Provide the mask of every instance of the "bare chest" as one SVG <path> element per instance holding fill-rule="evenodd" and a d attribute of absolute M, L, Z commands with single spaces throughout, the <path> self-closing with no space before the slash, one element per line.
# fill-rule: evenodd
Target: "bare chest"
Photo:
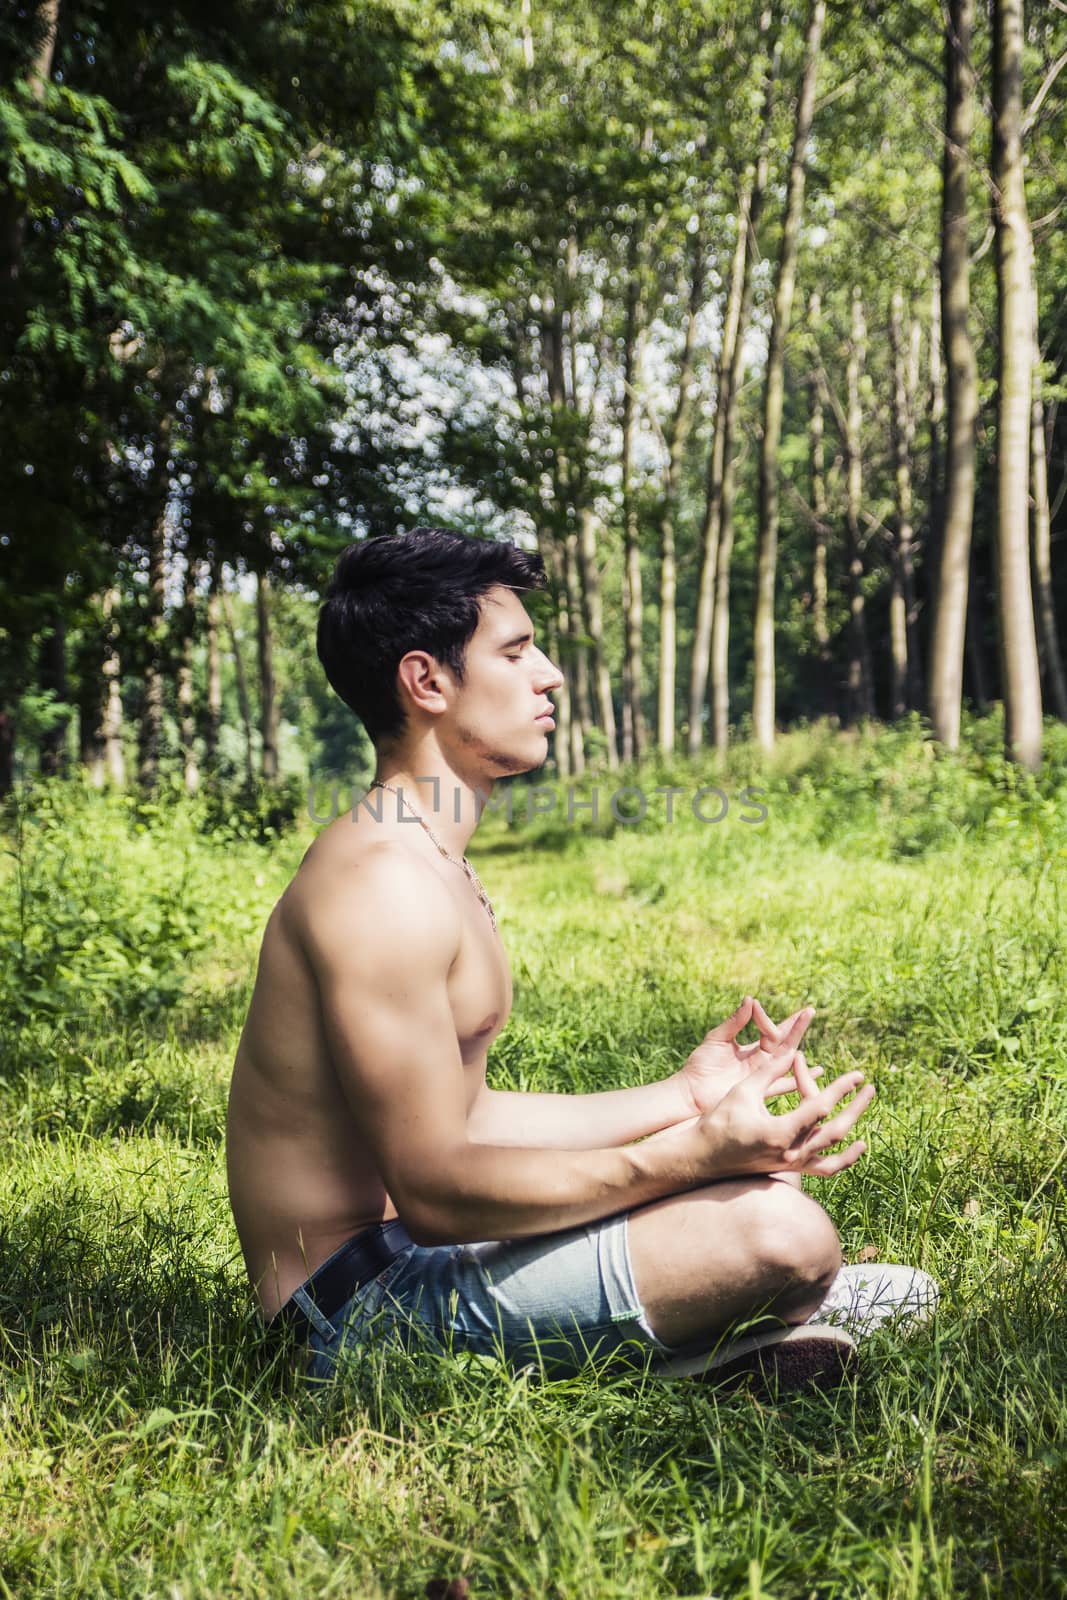
<path fill-rule="evenodd" d="M 483 908 L 471 892 L 469 904 L 463 903 L 463 934 L 460 949 L 448 979 L 448 992 L 460 1050 L 465 1064 L 483 1060 L 490 1046 L 507 1022 L 512 1004 L 512 981 L 503 945 Z"/>

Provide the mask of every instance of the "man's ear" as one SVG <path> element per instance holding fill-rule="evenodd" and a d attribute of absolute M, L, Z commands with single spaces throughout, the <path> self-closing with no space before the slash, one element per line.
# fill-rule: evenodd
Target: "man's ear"
<path fill-rule="evenodd" d="M 419 710 L 433 714 L 439 714 L 447 708 L 447 691 L 451 684 L 451 678 L 446 669 L 427 651 L 410 651 L 401 660 L 397 667 L 398 682 L 411 705 Z"/>

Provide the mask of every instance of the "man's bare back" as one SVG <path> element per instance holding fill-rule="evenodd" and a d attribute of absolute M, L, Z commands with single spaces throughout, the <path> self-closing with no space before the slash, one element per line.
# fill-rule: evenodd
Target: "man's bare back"
<path fill-rule="evenodd" d="M 511 1014 L 512 984 L 503 944 L 463 873 L 440 857 L 418 825 L 397 822 L 397 810 L 389 801 L 340 815 L 314 842 L 271 916 L 264 935 L 253 997 L 234 1065 L 227 1124 L 227 1163 L 232 1207 L 248 1271 L 268 1318 L 316 1267 L 357 1231 L 398 1214 L 332 1063 L 309 946 L 316 922 L 339 896 L 353 909 L 360 938 L 375 938 L 374 916 L 360 920 L 361 868 L 373 852 L 386 875 L 412 865 L 443 886 L 454 906 L 457 948 L 447 979 L 448 1004 L 467 1083 L 467 1114 L 485 1087 L 487 1052 Z"/>

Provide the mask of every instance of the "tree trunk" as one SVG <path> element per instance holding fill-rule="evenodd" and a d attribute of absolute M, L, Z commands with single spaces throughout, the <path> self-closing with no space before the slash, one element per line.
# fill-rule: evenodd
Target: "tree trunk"
<path fill-rule="evenodd" d="M 742 290 L 748 250 L 748 219 L 752 196 L 753 177 L 744 179 L 738 201 L 737 234 L 733 253 L 717 368 L 716 405 L 705 487 L 705 510 L 700 536 L 701 561 L 690 675 L 688 753 L 695 756 L 704 744 L 703 725 L 710 661 L 716 570 L 721 529 L 721 504 L 725 443 L 725 426 L 734 351 L 739 344 L 739 326 Z"/>
<path fill-rule="evenodd" d="M 890 572 L 890 605 L 889 612 L 891 660 L 890 715 L 895 720 L 902 718 L 907 710 L 907 660 L 906 611 L 900 567 L 895 548 L 891 553 Z"/>
<path fill-rule="evenodd" d="M 830 714 L 833 702 L 833 679 L 828 616 L 828 542 L 830 530 L 827 515 L 824 432 L 825 428 L 825 388 L 818 345 L 821 322 L 821 295 L 815 290 L 809 298 L 809 327 L 815 348 L 815 359 L 809 383 L 809 455 L 812 511 L 814 516 L 812 589 L 813 601 L 813 630 L 816 644 L 819 673 L 819 693 L 824 714 Z"/>
<path fill-rule="evenodd" d="M 537 519 L 536 530 L 538 548 L 548 579 L 552 605 L 547 617 L 548 655 L 563 669 L 563 681 L 555 694 L 556 728 L 552 737 L 553 757 L 557 775 L 565 779 L 570 773 L 570 732 L 571 714 L 569 682 L 564 657 L 564 645 L 568 631 L 564 597 L 562 554 L 558 543 L 544 519 Z M 525 316 L 512 324 L 511 371 L 517 405 L 522 412 L 527 402 L 525 383 L 531 364 L 523 347 L 525 336 L 524 329 L 529 317 Z"/>
<path fill-rule="evenodd" d="M 805 153 L 813 116 L 817 68 L 825 11 L 825 0 L 812 0 L 806 36 L 804 65 L 798 101 L 789 171 L 780 260 L 768 354 L 759 471 L 759 515 L 754 636 L 753 732 L 758 743 L 766 752 L 773 748 L 775 729 L 775 599 L 779 511 L 778 456 L 783 413 L 785 345 L 791 316 L 805 178 Z"/>
<path fill-rule="evenodd" d="M 667 754 L 674 750 L 675 738 L 676 633 L 676 597 L 677 581 L 675 535 L 675 522 L 683 456 L 692 421 L 691 385 L 695 346 L 697 319 L 703 299 L 705 276 L 705 240 L 702 226 L 694 238 L 688 307 L 675 408 L 667 436 L 668 458 L 664 480 L 659 529 L 660 567 L 660 632 L 657 736 L 659 749 Z"/>
<path fill-rule="evenodd" d="M 946 364 L 946 427 L 945 482 L 930 675 L 930 716 L 936 736 L 950 750 L 958 748 L 975 484 L 975 463 L 978 392 L 977 366 L 969 324 L 970 307 L 967 187 L 974 120 L 975 83 L 971 59 L 974 0 L 948 0 L 949 19 L 945 44 L 945 79 L 946 85 L 941 224 L 940 277 Z"/>
<path fill-rule="evenodd" d="M 14 717 L 6 708 L 0 707 L 0 799 L 5 798 L 12 791 L 14 779 Z"/>
<path fill-rule="evenodd" d="M 697 754 L 704 743 L 703 716 L 708 690 L 723 517 L 723 490 L 727 460 L 732 454 L 737 412 L 736 396 L 741 380 L 743 338 L 751 302 L 751 272 L 755 231 L 761 214 L 768 176 L 771 123 L 782 44 L 778 37 L 766 77 L 759 148 L 754 168 L 741 184 L 738 200 L 737 235 L 733 252 L 717 369 L 716 409 L 706 477 L 704 518 L 699 540 L 701 563 L 690 680 L 688 749 L 691 756 Z M 760 35 L 766 37 L 773 18 L 769 6 L 760 15 Z M 714 733 L 714 709 L 710 719 Z"/>
<path fill-rule="evenodd" d="M 865 362 L 866 330 L 861 293 L 858 285 L 853 287 L 849 351 L 847 368 L 846 459 L 846 527 L 849 611 L 849 651 L 847 711 L 849 722 L 874 715 L 872 679 L 863 588 L 864 562 L 860 523 L 862 500 L 862 417 L 860 383 Z"/>
<path fill-rule="evenodd" d="M 187 553 L 183 597 L 181 654 L 178 668 L 176 692 L 179 728 L 179 737 L 183 760 L 183 781 L 186 794 L 195 794 L 199 788 L 200 774 L 196 751 L 196 732 L 193 691 L 193 658 L 196 615 L 195 574 L 193 562 Z"/>
<path fill-rule="evenodd" d="M 618 767 L 617 734 L 609 670 L 603 647 L 603 620 L 600 572 L 598 567 L 594 512 L 591 507 L 583 507 L 579 515 L 578 548 L 592 650 L 592 663 L 599 724 L 604 733 L 606 742 L 605 751 L 608 769 L 613 770 Z"/>
<path fill-rule="evenodd" d="M 1001 673 L 1005 720 L 1005 754 L 1032 771 L 1040 767 L 1042 751 L 1042 706 L 1030 575 L 1028 497 L 1034 332 L 1032 324 L 1033 251 L 1026 203 L 1022 145 L 1022 54 L 1024 33 L 1022 0 L 993 0 L 993 195 L 997 264 L 999 337 L 997 427 L 996 566 Z"/>
<path fill-rule="evenodd" d="M 944 414 L 944 388 L 942 359 L 941 276 L 935 273 L 931 294 L 929 336 L 928 408 L 929 432 L 927 525 L 922 565 L 924 601 L 924 639 L 926 660 L 932 663 L 937 599 L 937 586 L 941 560 L 944 509 L 943 498 L 942 433 Z"/>
<path fill-rule="evenodd" d="M 555 694 L 556 726 L 553 736 L 553 751 L 558 777 L 565 779 L 571 775 L 570 759 L 572 711 L 569 669 L 564 656 L 569 636 L 569 619 L 567 610 L 562 550 L 549 529 L 539 520 L 537 530 L 538 545 L 550 583 L 550 589 L 555 603 L 548 615 L 549 655 L 561 669 L 563 680 Z"/>
<path fill-rule="evenodd" d="M 585 732 L 592 722 L 587 650 L 584 640 L 584 629 L 580 583 L 577 560 L 577 536 L 573 529 L 568 529 L 563 542 L 563 561 L 570 653 L 565 666 L 570 678 L 570 762 L 572 772 L 577 775 L 585 771 Z"/>
<path fill-rule="evenodd" d="M 147 603 L 145 618 L 146 659 L 143 703 L 140 732 L 139 785 L 148 793 L 153 793 L 158 785 L 162 735 L 164 692 L 162 655 L 165 636 L 166 530 L 167 507 L 164 489 L 164 498 L 150 534 Z"/>
<path fill-rule="evenodd" d="M 639 326 L 639 290 L 635 257 L 632 253 L 627 298 L 623 372 L 621 485 L 624 545 L 623 599 L 624 607 L 624 652 L 623 677 L 626 714 L 624 718 L 624 760 L 640 761 L 647 747 L 648 735 L 643 708 L 643 598 L 638 521 L 632 483 L 632 456 L 636 422 L 635 396 L 638 390 L 642 332 Z"/>
<path fill-rule="evenodd" d="M 235 624 L 231 599 L 225 584 L 224 576 L 220 573 L 220 592 L 222 612 L 228 635 L 233 659 L 239 711 L 245 736 L 246 774 L 248 785 L 253 785 L 255 780 L 254 765 L 254 740 L 246 673 Z"/>
<path fill-rule="evenodd" d="M 118 647 L 118 632 L 115 616 L 121 597 L 117 587 L 112 587 L 104 594 L 103 613 L 105 627 L 103 664 L 101 669 L 104 682 L 102 733 L 104 766 L 106 779 L 116 789 L 123 789 L 126 784 L 126 767 L 123 743 L 123 712 L 121 696 L 121 664 Z"/>
<path fill-rule="evenodd" d="M 554 719 L 557 725 L 553 737 L 553 749 L 557 774 L 562 780 L 571 776 L 571 733 L 572 711 L 569 674 L 563 656 L 563 647 L 568 635 L 568 622 L 564 595 L 559 591 L 556 609 L 549 615 L 549 635 L 552 658 L 561 669 L 562 681 L 555 695 L 556 714 Z"/>
<path fill-rule="evenodd" d="M 574 477 L 568 456 L 558 443 L 560 414 L 567 405 L 566 357 L 562 312 L 552 294 L 544 296 L 541 351 L 556 438 L 553 472 L 554 498 L 565 530 L 561 543 L 561 593 L 560 618 L 567 642 L 567 651 L 559 664 L 568 680 L 568 759 L 571 772 L 577 775 L 585 771 L 585 731 L 592 721 L 587 652 L 575 530 Z M 557 754 L 560 746 L 561 728 L 557 728 Z"/>
<path fill-rule="evenodd" d="M 105 607 L 107 592 L 94 600 L 91 610 L 91 618 L 83 629 L 77 664 L 80 687 L 78 697 L 78 728 L 79 762 L 92 787 L 100 791 L 106 786 L 105 747 L 103 735 L 103 724 L 107 684 L 102 671 L 108 645 L 105 636 L 107 625 Z"/>
<path fill-rule="evenodd" d="M 260 692 L 261 770 L 263 779 L 270 784 L 278 778 L 278 711 L 273 659 L 273 646 L 269 599 L 270 587 L 266 573 L 259 572 L 256 579 L 257 647 Z"/>
<path fill-rule="evenodd" d="M 916 565 L 921 549 L 921 541 L 913 539 L 912 558 L 906 595 L 908 648 L 908 697 L 910 710 L 921 711 L 925 708 L 925 677 L 922 632 L 922 607 L 917 580 Z M 919 316 L 913 314 L 910 320 L 910 338 L 906 368 L 906 432 L 907 455 L 911 471 L 914 472 L 923 328 Z"/>
<path fill-rule="evenodd" d="M 220 611 L 219 596 L 219 575 L 217 555 L 212 550 L 208 566 L 208 589 L 206 609 L 206 676 L 205 764 L 209 773 L 214 772 L 217 764 L 222 701 L 219 638 Z"/>
<path fill-rule="evenodd" d="M 92 787 L 100 791 L 106 784 L 102 730 L 104 682 L 101 672 L 102 660 L 101 640 L 98 636 L 83 637 L 78 664 L 80 683 L 78 699 L 78 730 L 79 764 Z"/>
<path fill-rule="evenodd" d="M 893 364 L 893 423 L 892 430 L 897 508 L 893 566 L 894 589 L 891 631 L 893 657 L 892 716 L 899 718 L 909 709 L 918 709 L 921 703 L 918 622 L 915 600 L 912 492 L 912 452 L 914 432 L 915 356 L 913 336 L 906 352 L 904 334 L 904 297 L 899 289 L 892 293 L 890 335 Z"/>
<path fill-rule="evenodd" d="M 982 597 L 976 565 L 975 551 L 972 543 L 969 561 L 966 620 L 966 658 L 970 683 L 971 697 L 979 711 L 988 710 L 991 697 L 986 671 L 985 633 L 982 617 Z"/>
<path fill-rule="evenodd" d="M 1043 387 L 1040 369 L 1040 348 L 1037 336 L 1038 312 L 1035 283 L 1032 314 L 1035 332 L 1034 377 L 1031 411 L 1031 488 L 1033 508 L 1033 564 L 1041 662 L 1049 699 L 1057 717 L 1067 722 L 1067 680 L 1059 644 L 1054 605 L 1051 562 L 1051 520 L 1048 484 Z"/>
<path fill-rule="evenodd" d="M 66 740 L 69 721 L 67 668 L 66 663 L 66 620 L 63 612 L 57 609 L 52 627 L 42 640 L 39 658 L 39 681 L 41 689 L 51 693 L 54 707 L 60 715 L 42 736 L 39 757 L 41 775 L 47 777 L 65 776 L 68 770 Z"/>
<path fill-rule="evenodd" d="M 736 376 L 731 383 L 726 421 L 726 450 L 724 458 L 719 545 L 716 568 L 711 647 L 711 725 L 714 748 L 723 755 L 727 751 L 729 739 L 729 654 L 731 569 L 735 529 L 734 515 L 738 458 L 733 448 L 733 441 L 736 436 L 743 374 L 740 346 L 750 316 L 753 296 L 753 277 L 750 269 L 747 273 L 741 313 L 741 336 L 737 358 Z"/>

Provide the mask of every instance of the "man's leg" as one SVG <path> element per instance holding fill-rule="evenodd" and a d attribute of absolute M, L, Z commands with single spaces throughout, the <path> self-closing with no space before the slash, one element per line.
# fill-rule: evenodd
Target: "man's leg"
<path fill-rule="evenodd" d="M 725 1181 L 645 1206 L 628 1214 L 628 1240 L 635 1287 L 652 1330 L 665 1344 L 674 1347 L 717 1334 L 732 1324 L 766 1308 L 787 1323 L 802 1323 L 820 1306 L 842 1263 L 837 1233 L 823 1209 L 789 1183 L 768 1179 Z"/>

